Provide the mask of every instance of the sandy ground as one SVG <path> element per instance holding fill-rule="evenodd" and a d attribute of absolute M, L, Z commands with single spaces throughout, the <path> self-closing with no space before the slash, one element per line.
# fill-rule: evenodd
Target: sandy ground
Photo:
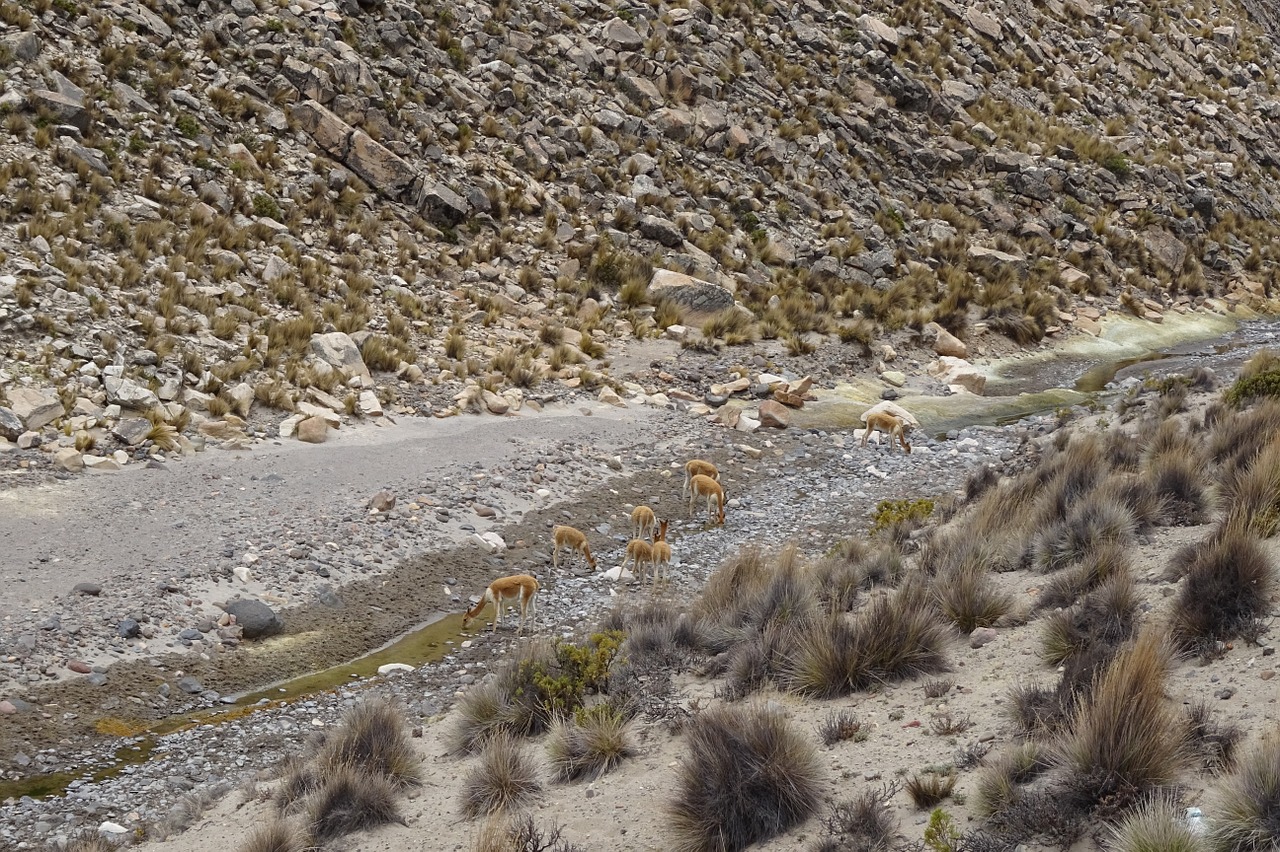
<path fill-rule="evenodd" d="M 331 495 L 371 495 L 408 474 L 426 484 L 443 468 L 478 463 L 487 466 L 502 465 L 538 446 L 565 440 L 588 442 L 601 452 L 612 452 L 650 437 L 658 411 L 640 408 L 622 410 L 593 405 L 589 417 L 577 408 L 560 406 L 540 413 L 526 411 L 515 417 L 461 417 L 446 419 L 398 418 L 394 424 L 359 426 L 331 433 L 331 440 L 319 447 L 294 441 L 269 441 L 247 450 L 213 449 L 171 462 L 169 471 L 132 465 L 110 474 L 87 474 L 68 481 L 0 492 L 0 541 L 5 542 L 0 562 L 0 618 L 9 618 L 68 591 L 78 582 L 105 582 L 118 575 L 170 574 L 174 565 L 204 558 L 227 539 L 223 518 L 270 507 L 286 512 L 322 505 Z"/>

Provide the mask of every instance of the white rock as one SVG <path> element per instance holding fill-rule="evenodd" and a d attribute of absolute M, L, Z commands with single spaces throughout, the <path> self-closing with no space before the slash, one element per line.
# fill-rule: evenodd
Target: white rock
<path fill-rule="evenodd" d="M 252 582 L 253 578 L 251 570 L 246 566 L 237 566 L 232 570 L 233 575 L 243 584 L 248 584 Z"/>
<path fill-rule="evenodd" d="M 760 421 L 744 413 L 740 415 L 735 428 L 737 431 L 749 433 L 753 432 L 760 428 Z"/>
<path fill-rule="evenodd" d="M 616 566 L 604 572 L 602 576 L 606 579 L 613 581 L 634 579 L 634 575 L 629 571 L 620 566 Z"/>
<path fill-rule="evenodd" d="M 380 675 L 386 675 L 395 672 L 406 672 L 413 671 L 414 667 L 410 665 L 402 663 L 388 663 L 378 667 L 377 672 Z"/>
<path fill-rule="evenodd" d="M 84 455 L 82 459 L 85 468 L 92 471 L 103 472 L 113 472 L 120 470 L 120 465 L 112 458 L 94 455 Z"/>
<path fill-rule="evenodd" d="M 119 835 L 127 834 L 129 830 L 123 826 L 111 821 L 104 821 L 98 828 L 99 832 L 104 834 Z"/>

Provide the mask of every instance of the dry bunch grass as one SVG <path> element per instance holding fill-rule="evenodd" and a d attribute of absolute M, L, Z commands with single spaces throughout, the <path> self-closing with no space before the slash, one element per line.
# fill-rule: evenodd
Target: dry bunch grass
<path fill-rule="evenodd" d="M 763 706 L 723 706 L 702 712 L 687 726 L 687 753 L 677 771 L 677 790 L 668 805 L 674 839 L 673 848 L 682 852 L 730 852 L 773 837 L 808 818 L 818 809 L 821 766 L 812 743 L 795 731 L 781 715 Z"/>

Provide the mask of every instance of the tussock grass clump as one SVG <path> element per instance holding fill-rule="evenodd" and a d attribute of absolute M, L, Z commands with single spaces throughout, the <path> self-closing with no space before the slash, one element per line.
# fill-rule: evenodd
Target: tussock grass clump
<path fill-rule="evenodd" d="M 404 729 L 402 714 L 388 701 L 368 700 L 353 707 L 344 714 L 342 726 L 326 741 L 316 759 L 317 766 L 322 775 L 344 765 L 358 767 L 361 771 L 385 778 L 398 788 L 419 783 L 421 779 L 420 762 Z"/>
<path fill-rule="evenodd" d="M 1258 540 L 1248 533 L 1228 530 L 1189 552 L 1190 560 L 1181 570 L 1185 577 L 1171 616 L 1174 638 L 1184 647 L 1193 647 L 1205 642 L 1225 640 L 1252 631 L 1258 619 L 1268 611 L 1270 597 L 1275 581 L 1275 571 L 1270 559 Z"/>
<path fill-rule="evenodd" d="M 1047 771 L 1050 765 L 1042 747 L 1034 742 L 1025 742 L 1001 753 L 983 770 L 978 779 L 976 808 L 978 813 L 987 816 L 999 813 L 1007 809 L 1020 795 L 1019 787 L 1032 781 Z"/>
<path fill-rule="evenodd" d="M 1212 772 L 1218 772 L 1228 769 L 1234 764 L 1236 747 L 1244 731 L 1234 724 L 1223 725 L 1213 718 L 1212 710 L 1207 703 L 1201 701 L 1189 706 L 1186 713 L 1187 737 L 1190 749 L 1200 760 L 1204 768 Z"/>
<path fill-rule="evenodd" d="M 385 777 L 372 775 L 353 766 L 338 766 L 326 777 L 322 787 L 307 799 L 307 813 L 311 837 L 322 843 L 356 831 L 360 831 L 391 822 L 404 822 L 398 811 L 395 786 Z"/>
<path fill-rule="evenodd" d="M 762 706 L 723 706 L 702 712 L 687 727 L 688 752 L 677 771 L 677 791 L 668 805 L 674 837 L 674 849 L 684 852 L 731 852 L 772 837 L 807 819 L 818 809 L 821 766 L 812 743 L 791 727 L 781 715 Z"/>
<path fill-rule="evenodd" d="M 1119 654 L 1096 682 L 1091 694 L 1082 702 L 1062 746 L 1061 763 L 1067 775 L 1066 786 L 1077 803 L 1087 809 L 1104 802 L 1114 806 L 1133 801 L 1154 788 L 1172 783 L 1187 759 L 1185 728 L 1163 695 L 1170 655 L 1164 636 L 1152 630 L 1140 635 L 1134 646 Z"/>
<path fill-rule="evenodd" d="M 1197 525 L 1205 522 L 1212 507 L 1209 491 L 1204 478 L 1203 465 L 1195 456 L 1176 454 L 1163 454 L 1152 459 L 1145 472 L 1145 478 L 1154 492 L 1163 502 L 1164 508 L 1163 523 L 1170 525 Z"/>
<path fill-rule="evenodd" d="M 1214 423 L 1209 442 L 1208 451 L 1211 458 L 1222 468 L 1224 476 L 1228 476 L 1238 468 L 1247 468 L 1280 431 L 1280 400 L 1266 399 L 1249 409 L 1222 416 Z"/>
<path fill-rule="evenodd" d="M 993 582 L 987 569 L 978 565 L 967 565 L 939 576 L 934 586 L 942 613 L 963 633 L 972 632 L 975 628 L 992 626 L 1012 609 L 1014 601 L 1012 596 Z"/>
<path fill-rule="evenodd" d="M 1089 594 L 1076 607 L 1055 613 L 1047 619 L 1043 632 L 1043 657 L 1052 664 L 1061 664 L 1078 658 L 1095 665 L 1110 658 L 1111 652 L 1132 635 L 1137 607 L 1137 600 L 1132 574 L 1126 571 L 1114 575 Z"/>
<path fill-rule="evenodd" d="M 1275 535 L 1280 528 L 1280 439 L 1275 439 L 1261 450 L 1245 469 L 1237 468 L 1225 475 L 1222 487 L 1222 500 L 1225 513 L 1220 523 L 1223 529 L 1233 531 L 1249 531 L 1265 538 Z"/>
<path fill-rule="evenodd" d="M 1237 772 L 1228 778 L 1218 792 L 1209 812 L 1209 845 L 1213 852 L 1258 852 L 1280 848 L 1280 739 L 1279 732 L 1273 729 L 1261 746 L 1243 759 Z"/>
<path fill-rule="evenodd" d="M 1065 728 L 1072 708 L 1065 705 L 1064 698 L 1071 700 L 1071 692 L 1036 685 L 1018 684 L 1010 689 L 1007 714 L 1021 736 L 1037 738 L 1053 734 Z"/>
<path fill-rule="evenodd" d="M 865 790 L 851 800 L 835 803 L 824 821 L 824 837 L 814 846 L 814 852 L 886 852 L 893 848 L 897 825 L 888 801 L 896 790 L 888 788 L 876 790 Z"/>
<path fill-rule="evenodd" d="M 942 774 L 934 772 L 913 775 L 905 784 L 905 789 L 917 809 L 926 810 L 935 806 L 951 795 L 957 782 L 957 777 L 954 773 Z"/>
<path fill-rule="evenodd" d="M 792 689 L 800 693 L 829 698 L 864 689 L 874 683 L 898 681 L 924 674 L 933 674 L 946 670 L 947 628 L 927 598 L 928 592 L 919 585 L 913 588 L 906 587 L 874 599 L 852 620 L 836 615 L 817 622 L 800 637 L 797 652 L 788 663 L 787 679 Z"/>
<path fill-rule="evenodd" d="M 1079 499 L 1064 519 L 1051 524 L 1040 533 L 1034 545 L 1034 561 L 1042 570 L 1053 571 L 1072 566 L 1084 559 L 1092 549 L 1107 543 L 1129 544 L 1134 539 L 1136 522 L 1133 512 L 1119 501 L 1103 494 L 1098 489 Z"/>
<path fill-rule="evenodd" d="M 1071 606 L 1086 594 L 1111 578 L 1120 574 L 1131 574 L 1132 566 L 1128 549 L 1118 543 L 1108 542 L 1090 550 L 1079 564 L 1056 575 L 1046 584 L 1037 601 L 1037 609 Z"/>
<path fill-rule="evenodd" d="M 494 735 L 488 739 L 476 765 L 465 776 L 462 786 L 462 812 L 468 819 L 520 808 L 534 801 L 542 793 L 542 785 L 539 780 L 536 765 L 517 739 L 504 733 Z"/>
<path fill-rule="evenodd" d="M 832 711 L 818 727 L 818 734 L 824 745 L 829 747 L 839 742 L 850 740 L 857 742 L 862 742 L 868 739 L 869 735 L 868 729 L 853 710 L 847 709 Z"/>
<path fill-rule="evenodd" d="M 293 759 L 286 766 L 281 785 L 277 788 L 273 797 L 277 807 L 283 815 L 299 812 L 305 804 L 306 797 L 318 790 L 322 785 L 322 778 L 314 764 L 300 759 Z"/>
<path fill-rule="evenodd" d="M 1109 828 L 1110 840 L 1106 847 L 1111 852 L 1205 852 L 1203 839 L 1187 820 L 1183 810 L 1174 799 L 1166 796 L 1157 796 L 1149 799 L 1128 815 L 1118 824 Z"/>
<path fill-rule="evenodd" d="M 605 706 L 600 706 L 580 714 L 576 723 L 561 722 L 552 728 L 547 744 L 547 748 L 553 774 L 560 781 L 590 780 L 600 777 L 616 768 L 622 761 L 636 753 L 629 730 L 629 721 L 615 709 Z"/>
<path fill-rule="evenodd" d="M 310 847 L 309 838 L 304 830 L 288 821 L 276 819 L 264 825 L 259 826 L 239 852 L 302 852 Z"/>

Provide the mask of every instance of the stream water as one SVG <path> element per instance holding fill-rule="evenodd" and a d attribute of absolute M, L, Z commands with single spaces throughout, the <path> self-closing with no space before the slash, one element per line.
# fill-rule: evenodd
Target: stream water
<path fill-rule="evenodd" d="M 912 409 L 931 433 L 978 424 L 1001 424 L 1106 394 L 1110 383 L 1157 368 L 1162 373 L 1184 372 L 1200 365 L 1218 370 L 1233 369 L 1261 348 L 1280 346 L 1280 323 L 1269 320 L 1244 323 L 1226 335 L 1172 345 L 1162 350 L 1116 359 L 1072 355 L 1016 362 L 989 379 L 986 395 L 912 399 Z M 99 726 L 131 732 L 112 758 L 91 769 L 40 776 L 15 782 L 0 782 L 0 799 L 25 796 L 36 798 L 63 794 L 74 781 L 100 781 L 148 760 L 161 737 L 199 725 L 229 721 L 261 709 L 334 689 L 359 678 L 373 677 L 380 666 L 393 662 L 417 666 L 443 659 L 461 635 L 461 614 L 440 615 L 408 631 L 400 638 L 360 658 L 239 696 L 227 706 L 176 715 L 145 726 L 125 720 L 100 720 Z M 858 416 L 868 403 L 854 398 L 841 399 L 839 392 L 824 404 L 799 411 L 794 426 L 837 428 L 859 425 Z"/>

